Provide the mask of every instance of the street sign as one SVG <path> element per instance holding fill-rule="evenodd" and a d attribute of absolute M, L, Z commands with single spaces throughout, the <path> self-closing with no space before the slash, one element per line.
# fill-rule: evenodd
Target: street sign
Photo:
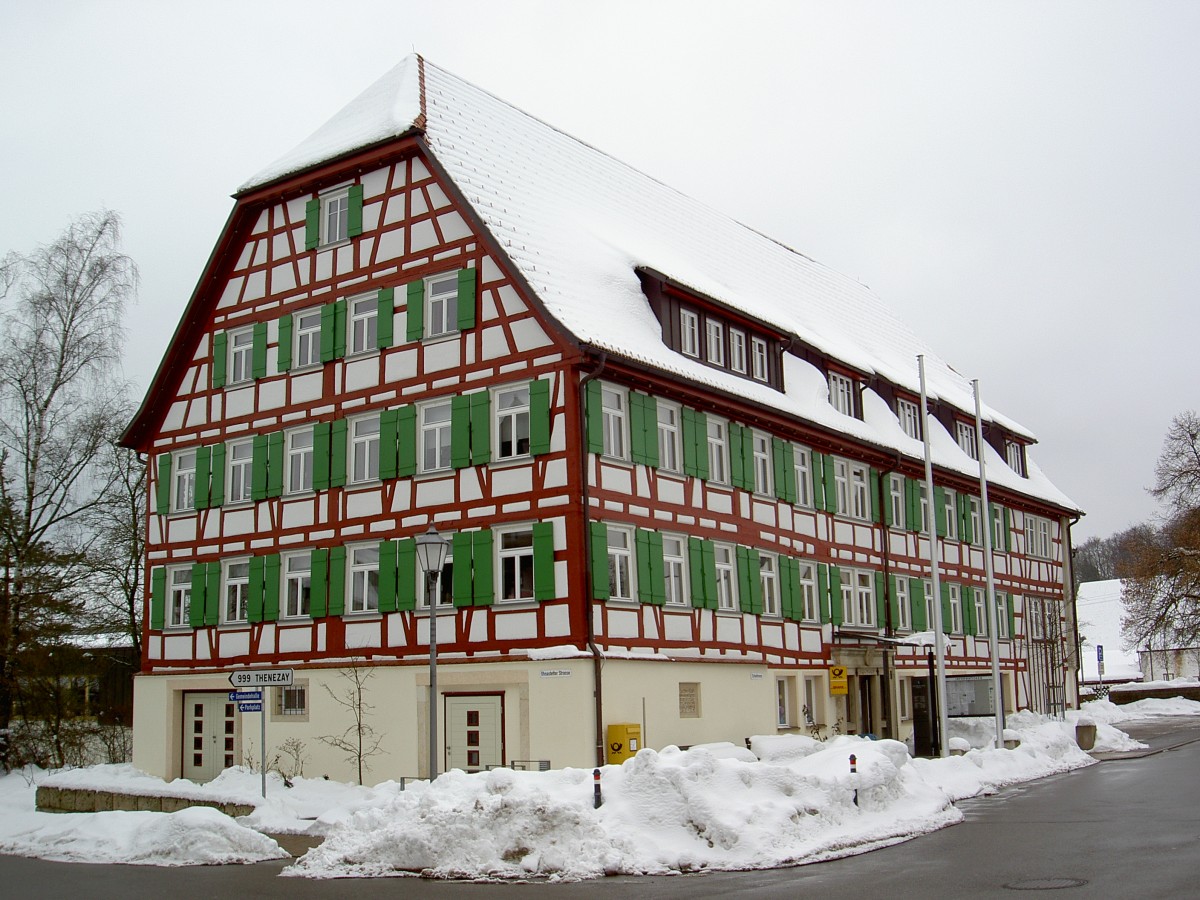
<path fill-rule="evenodd" d="M 269 686 L 290 686 L 293 682 L 293 670 L 289 668 L 279 668 L 277 669 L 240 670 L 229 673 L 229 682 L 236 688 L 251 688 Z"/>
<path fill-rule="evenodd" d="M 261 702 L 247 702 L 238 704 L 239 712 L 245 713 L 248 712 L 255 712 L 262 713 L 262 706 Z"/>
<path fill-rule="evenodd" d="M 228 692 L 228 700 L 231 702 L 261 701 L 262 697 L 261 689 L 252 691 L 234 691 Z"/>
<path fill-rule="evenodd" d="M 1104 650 L 1103 645 L 1097 645 L 1096 652 L 1097 650 L 1097 657 L 1098 661 L 1103 661 L 1104 657 Z"/>
<path fill-rule="evenodd" d="M 830 683 L 830 695 L 844 695 L 848 694 L 848 677 L 846 668 L 843 666 L 831 666 L 829 669 Z"/>
<path fill-rule="evenodd" d="M 1103 645 L 1097 645 L 1097 659 L 1098 675 L 1102 681 L 1105 671 L 1104 662 Z"/>

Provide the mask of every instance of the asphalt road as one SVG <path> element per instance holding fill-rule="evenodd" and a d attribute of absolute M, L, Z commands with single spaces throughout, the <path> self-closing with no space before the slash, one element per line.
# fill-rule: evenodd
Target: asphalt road
<path fill-rule="evenodd" d="M 778 870 L 652 878 L 614 878 L 575 884 L 469 884 L 403 879 L 317 881 L 277 877 L 284 863 L 170 869 L 147 867 L 67 864 L 0 856 L 0 896 L 34 900 L 77 896 L 95 900 L 111 898 L 290 898 L 425 898 L 443 900 L 537 897 L 541 900 L 573 900 L 633 896 L 655 900 L 694 900 L 698 897 L 794 898 L 800 894 L 823 898 L 1014 898 L 1016 891 L 1056 889 L 1056 898 L 1072 894 L 1092 898 L 1180 898 L 1200 896 L 1200 719 L 1170 719 L 1125 728 L 1151 746 L 1150 752 L 1102 762 L 1089 768 L 1010 789 L 991 797 L 963 802 L 964 823 L 898 845 L 838 861 Z"/>

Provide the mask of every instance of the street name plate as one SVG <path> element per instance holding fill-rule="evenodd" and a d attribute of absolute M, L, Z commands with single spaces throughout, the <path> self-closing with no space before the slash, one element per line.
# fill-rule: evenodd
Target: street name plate
<path fill-rule="evenodd" d="M 262 706 L 261 702 L 238 703 L 239 712 L 245 713 L 248 712 L 262 712 Z"/>
<path fill-rule="evenodd" d="M 228 700 L 231 702 L 239 702 L 262 701 L 262 694 L 261 690 L 255 690 L 253 691 L 234 691 L 228 692 Z"/>

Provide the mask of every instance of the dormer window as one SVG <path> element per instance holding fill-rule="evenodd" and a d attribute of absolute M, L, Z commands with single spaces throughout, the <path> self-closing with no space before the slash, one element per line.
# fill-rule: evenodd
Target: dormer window
<path fill-rule="evenodd" d="M 1005 452 L 1006 460 L 1010 468 L 1019 475 L 1023 477 L 1027 477 L 1025 461 L 1024 445 L 1017 441 L 1010 440 L 1005 442 Z"/>
<path fill-rule="evenodd" d="M 848 416 L 855 417 L 856 411 L 855 396 L 856 392 L 854 382 L 849 377 L 831 371 L 828 376 L 829 390 L 829 399 L 832 406 L 839 412 Z"/>
<path fill-rule="evenodd" d="M 921 423 L 918 404 L 904 399 L 896 399 L 896 412 L 901 428 L 907 436 L 916 440 L 922 440 Z"/>
<path fill-rule="evenodd" d="M 979 455 L 976 432 L 974 425 L 960 421 L 955 422 L 956 432 L 956 441 L 961 450 L 974 460 L 979 460 Z"/>
<path fill-rule="evenodd" d="M 680 326 L 681 352 L 685 355 L 693 357 L 699 357 L 699 317 L 695 312 L 685 309 L 680 309 Z"/>
<path fill-rule="evenodd" d="M 709 317 L 706 322 L 706 341 L 707 359 L 711 364 L 721 367 L 725 367 L 724 340 L 724 327 L 721 322 Z"/>
<path fill-rule="evenodd" d="M 731 371 L 744 375 L 747 371 L 746 348 L 746 337 L 744 332 L 731 328 L 729 332 L 729 360 Z"/>
<path fill-rule="evenodd" d="M 752 338 L 751 342 L 752 356 L 752 377 L 757 380 L 767 382 L 769 377 L 768 358 L 768 349 L 767 342 L 760 338 Z"/>

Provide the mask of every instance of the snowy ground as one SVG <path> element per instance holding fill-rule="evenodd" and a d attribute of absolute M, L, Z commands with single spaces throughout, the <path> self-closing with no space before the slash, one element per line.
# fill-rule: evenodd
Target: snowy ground
<path fill-rule="evenodd" d="M 1010 717 L 1007 724 L 1022 740 L 1017 750 L 991 750 L 991 720 L 957 723 L 957 734 L 977 749 L 944 760 L 911 759 L 903 743 L 840 737 L 823 743 L 796 736 L 753 738 L 752 751 L 730 745 L 642 751 L 625 765 L 602 768 L 603 807 L 594 810 L 592 770 L 570 769 L 541 773 L 500 770 L 480 774 L 446 773 L 433 784 L 388 782 L 367 788 L 315 779 L 298 779 L 290 790 L 273 774 L 263 803 L 258 775 L 243 769 L 229 770 L 210 784 L 165 783 L 126 766 L 101 766 L 54 773 L 16 773 L 0 778 L 0 852 L 77 862 L 177 865 L 254 862 L 286 856 L 267 832 L 324 834 L 324 841 L 284 873 L 317 878 L 421 873 L 431 877 L 580 879 L 604 875 L 770 867 L 855 854 L 952 824 L 962 818 L 953 801 L 1095 762 L 1073 740 L 1075 720 L 1085 716 L 1098 726 L 1097 750 L 1126 750 L 1141 747 L 1113 725 L 1126 720 L 1166 715 L 1200 716 L 1200 703 L 1182 700 L 1146 700 L 1120 707 L 1101 700 L 1059 722 L 1025 712 Z M 212 809 L 194 808 L 175 813 L 119 812 L 52 814 L 34 811 L 34 791 L 41 781 L 59 786 L 203 797 L 257 804 L 254 814 L 235 820 Z M 850 774 L 849 755 L 856 755 L 858 774 Z"/>

